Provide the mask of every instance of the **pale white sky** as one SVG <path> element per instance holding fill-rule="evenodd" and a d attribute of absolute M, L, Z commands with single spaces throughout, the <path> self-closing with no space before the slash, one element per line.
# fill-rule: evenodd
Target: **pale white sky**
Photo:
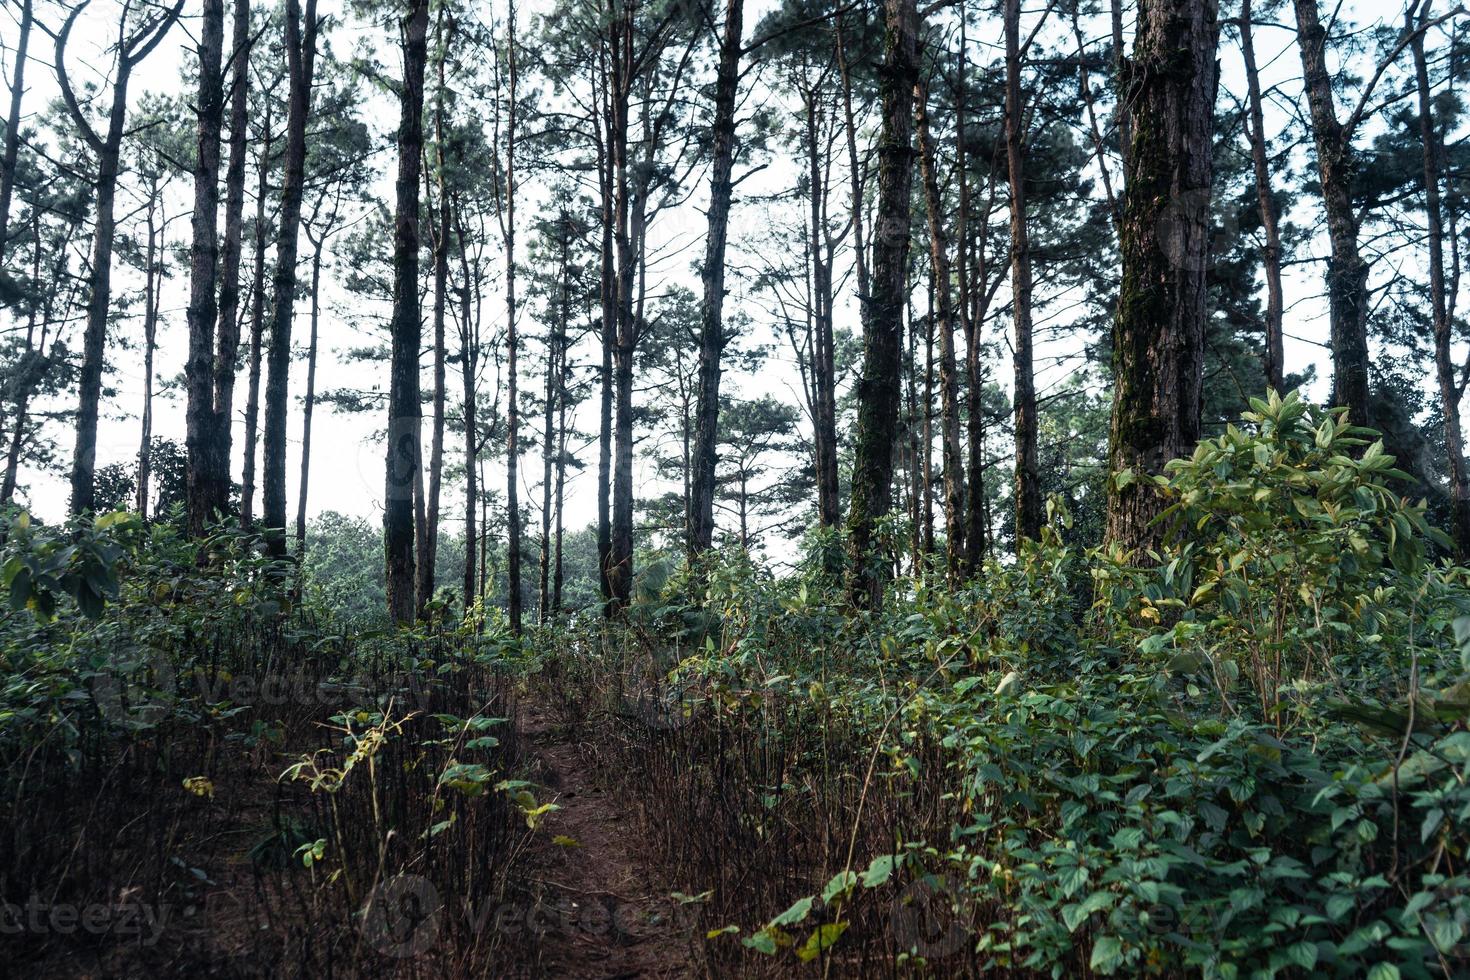
<path fill-rule="evenodd" d="M 314 425 L 310 513 L 329 509 L 374 519 L 381 513 L 384 466 L 379 417 L 341 415 L 318 405 Z M 317 389 L 386 387 L 386 364 L 345 363 L 339 352 L 370 342 L 372 328 L 349 313 L 355 300 L 335 285 L 327 269 Z M 1325 395 L 1331 371 L 1323 343 L 1327 334 L 1319 263 L 1301 263 L 1288 268 L 1286 358 L 1289 371 L 1315 362 L 1319 380 L 1312 395 Z M 728 372 L 722 389 L 739 398 L 771 393 L 796 403 L 800 381 L 787 343 L 772 327 L 769 297 L 751 297 L 740 279 L 731 279 L 727 312 L 744 312 L 753 319 L 751 341 L 772 345 L 773 357 L 756 377 Z M 105 403 L 98 448 L 98 466 L 135 459 L 143 382 L 141 354 L 113 348 L 107 383 L 117 394 Z M 780 148 L 768 167 L 738 189 L 730 237 L 731 265 L 758 265 L 772 218 L 770 208 L 749 200 L 791 186 L 796 166 Z M 660 217 L 652 232 L 652 253 L 662 256 L 650 273 L 650 283 L 698 285 L 689 267 L 702 253 L 704 193 L 698 190 L 688 202 Z M 1267 128 L 1284 126 L 1299 96 L 1299 66 L 1293 31 L 1260 26 L 1255 39 L 1265 85 L 1273 90 Z M 186 346 L 187 267 L 175 261 L 165 293 L 156 362 L 158 379 L 180 375 Z M 197 26 L 197 5 L 189 3 L 186 18 L 135 76 L 132 103 L 145 91 L 179 92 L 186 53 Z M 116 0 L 97 0 L 83 16 L 70 65 L 82 77 L 109 61 L 101 47 L 115 24 Z M 24 113 L 30 118 L 56 93 L 50 38 L 33 34 Z M 25 501 L 45 518 L 60 517 L 66 506 L 65 473 L 24 472 Z M 595 450 L 587 450 L 582 475 L 569 475 L 566 527 L 575 528 L 595 520 Z M 1036 353 L 1041 391 L 1062 382 L 1075 364 L 1059 368 L 1078 350 L 1083 338 L 1065 337 L 1039 342 Z M 1243 74 L 1234 30 L 1222 31 L 1221 111 L 1244 93 Z M 294 515 L 300 440 L 299 398 L 305 387 L 305 363 L 293 364 L 289 490 Z M 155 402 L 155 434 L 183 441 L 182 391 L 164 392 Z M 168 206 L 174 235 L 186 241 L 192 186 L 187 176 L 175 180 Z M 999 54 L 999 20 L 994 28 L 970 29 L 970 64 L 990 64 Z M 348 21 L 335 29 L 332 43 L 340 54 L 379 34 L 373 27 Z M 526 182 L 520 200 L 522 263 L 530 223 L 546 189 Z M 484 298 L 487 338 L 501 333 L 505 313 L 497 278 Z M 795 109 L 795 98 L 770 74 L 749 98 Z M 522 499 L 539 503 L 540 459 L 534 452 L 522 461 Z M 378 97 L 367 117 L 377 136 L 392 135 L 397 108 Z M 0 17 L 7 85 L 17 31 L 12 11 Z M 1042 38 L 1071 47 L 1071 24 L 1054 15 Z M 379 153 L 378 195 L 391 201 L 391 152 Z M 1318 226 L 1318 201 L 1301 198 L 1291 216 L 1308 227 Z M 115 260 L 114 291 L 138 289 L 138 274 Z M 447 487 L 444 511 L 452 529 L 462 511 L 460 487 Z M 307 338 L 307 303 L 298 302 L 294 340 L 303 349 Z M 577 421 L 584 431 L 596 433 L 596 398 L 585 403 Z M 839 326 L 857 327 L 850 283 L 839 313 Z M 772 0 L 754 0 L 746 16 L 748 38 Z M 834 214 L 846 205 L 846 178 L 840 171 L 835 177 Z M 638 475 L 638 493 L 651 496 L 657 480 L 645 465 Z M 1009 384 L 1009 353 L 991 365 L 992 377 Z M 1107 34 L 1107 23 L 1099 17 L 1082 25 L 1089 40 Z M 62 20 L 56 7 L 43 2 L 37 16 L 52 27 Z M 1009 319 L 996 319 L 989 335 L 1004 349 Z M 503 3 L 484 4 L 481 17 L 503 23 Z M 543 333 L 527 308 L 520 329 L 531 337 Z M 788 203 L 781 221 L 800 222 L 800 203 Z M 504 492 L 504 465 L 496 463 L 488 479 Z M 120 217 L 132 210 L 134 197 L 124 190 L 117 205 Z M 1042 5 L 1023 11 L 1023 32 L 1029 30 Z M 69 460 L 72 433 L 53 432 Z M 461 439 L 455 433 L 446 438 L 446 453 L 460 453 Z M 344 16 L 341 3 L 324 0 L 321 12 Z M 244 408 L 245 382 L 242 374 L 236 397 L 236 415 Z M 240 475 L 241 427 L 237 420 L 235 475 Z M 521 23 L 527 26 L 538 4 L 522 4 Z M 589 365 L 599 360 L 590 342 L 580 353 Z M 540 390 L 540 378 L 522 378 L 522 389 Z M 1313 255 L 1326 255 L 1325 239 L 1312 242 Z M 457 402 L 458 381 L 451 376 L 450 399 Z M 522 364 L 540 359 L 540 349 L 531 349 Z M 382 60 L 395 67 L 398 59 L 390 49 Z M 540 429 L 534 414 L 526 424 Z M 136 321 L 124 329 L 139 333 Z"/>

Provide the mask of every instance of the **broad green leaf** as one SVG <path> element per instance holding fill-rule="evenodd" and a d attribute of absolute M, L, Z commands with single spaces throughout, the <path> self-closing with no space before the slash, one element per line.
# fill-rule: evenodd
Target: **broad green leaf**
<path fill-rule="evenodd" d="M 808 962 L 816 958 L 824 951 L 834 945 L 843 933 L 847 930 L 849 923 L 845 921 L 833 923 L 824 924 L 812 932 L 804 944 L 796 951 L 798 958 L 804 962 Z"/>

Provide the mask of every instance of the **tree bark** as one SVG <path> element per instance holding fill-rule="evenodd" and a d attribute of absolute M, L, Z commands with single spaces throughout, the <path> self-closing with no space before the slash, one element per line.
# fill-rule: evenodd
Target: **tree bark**
<path fill-rule="evenodd" d="M 1043 521 L 1038 458 L 1038 420 L 1033 368 L 1032 273 L 1024 184 L 1023 123 L 1020 76 L 1019 0 L 1006 0 L 1005 17 L 1006 70 L 1005 135 L 1009 179 L 1013 324 L 1014 422 L 1016 445 L 1015 476 L 1015 519 L 1018 551 L 1022 541 L 1038 539 Z"/>
<path fill-rule="evenodd" d="M 639 329 L 633 309 L 636 264 L 634 246 L 637 235 L 633 225 L 639 219 L 631 198 L 628 123 L 634 67 L 632 14 L 629 6 L 622 6 L 610 24 L 612 64 L 608 146 L 612 164 L 613 231 L 616 265 L 614 284 L 615 328 L 611 354 L 613 390 L 613 442 L 610 551 L 607 566 L 611 613 L 621 612 L 630 602 L 633 573 L 632 392 L 635 353 Z"/>
<path fill-rule="evenodd" d="M 478 496 L 477 468 L 478 442 L 476 412 L 476 379 L 479 343 L 478 331 L 471 317 L 472 280 L 466 238 L 462 225 L 456 214 L 456 231 L 463 284 L 460 294 L 460 351 L 462 390 L 462 404 L 466 481 L 465 536 L 466 554 L 463 581 L 465 614 L 469 615 L 479 596 L 477 585 L 477 518 Z"/>
<path fill-rule="evenodd" d="M 712 547 L 714 526 L 713 507 L 716 483 L 719 401 L 723 349 L 727 342 L 723 318 L 725 290 L 725 258 L 732 193 L 732 181 L 744 0 L 726 0 L 726 14 L 716 79 L 712 143 L 711 180 L 705 255 L 701 274 L 703 291 L 699 361 L 699 374 L 687 540 L 691 559 Z"/>
<path fill-rule="evenodd" d="M 315 0 L 306 0 L 303 18 L 300 0 L 285 0 L 285 34 L 289 82 L 289 109 L 278 227 L 277 258 L 273 276 L 273 314 L 271 318 L 268 349 L 263 450 L 263 521 L 267 552 L 277 558 L 286 556 L 286 465 L 289 376 L 291 355 L 291 334 L 297 279 L 298 234 L 300 225 L 307 146 L 306 127 L 310 110 L 317 25 Z"/>
<path fill-rule="evenodd" d="M 418 288 L 420 239 L 419 188 L 423 138 L 422 118 L 427 54 L 428 0 L 414 0 L 401 26 L 404 70 L 400 93 L 394 245 L 394 274 L 384 516 L 387 605 L 392 621 L 401 625 L 414 620 L 416 608 L 414 483 L 421 478 L 421 413 L 419 379 L 419 360 L 422 329 Z"/>
<path fill-rule="evenodd" d="M 1217 80 L 1218 9 L 1214 0 L 1143 0 L 1133 58 L 1128 67 L 1127 97 L 1135 135 L 1124 195 L 1124 214 L 1120 234 L 1123 272 L 1113 332 L 1114 398 L 1110 431 L 1107 539 L 1128 552 L 1155 547 L 1161 534 L 1155 520 L 1163 504 L 1151 481 L 1169 459 L 1188 453 L 1199 439 L 1213 161 L 1213 125 Z"/>
<path fill-rule="evenodd" d="M 437 84 L 435 110 L 435 180 L 437 194 L 436 227 L 432 241 L 434 269 L 432 317 L 433 341 L 433 371 L 432 416 L 427 496 L 418 570 L 418 604 L 421 617 L 435 592 L 442 489 L 447 377 L 446 360 L 446 311 L 449 267 L 448 242 L 450 231 L 449 205 L 445 177 L 445 157 L 444 104 L 446 92 L 446 65 L 449 40 L 444 26 L 444 11 L 442 4 L 437 13 L 436 30 L 440 52 L 437 68 Z"/>
<path fill-rule="evenodd" d="M 1282 278 L 1282 251 L 1279 228 L 1279 214 L 1271 187 L 1263 109 L 1262 93 L 1253 44 L 1251 0 L 1243 0 L 1238 23 L 1247 81 L 1249 124 L 1247 128 L 1265 243 L 1262 259 L 1267 285 L 1267 304 L 1264 369 L 1268 385 L 1279 392 L 1283 385 L 1283 331 L 1284 309 Z"/>
<path fill-rule="evenodd" d="M 950 283 L 952 272 L 933 142 L 930 130 L 928 108 L 929 85 L 923 79 L 915 93 L 917 135 L 928 220 L 937 320 L 940 345 L 940 364 L 939 369 L 946 548 L 946 565 L 951 584 L 962 579 L 965 554 L 965 496 L 955 344 L 955 312 Z"/>
<path fill-rule="evenodd" d="M 1359 220 L 1350 194 L 1357 161 L 1351 147 L 1351 134 L 1339 120 L 1326 61 L 1326 33 L 1321 23 L 1317 0 L 1294 0 L 1299 48 L 1304 74 L 1304 85 L 1315 143 L 1319 177 L 1331 252 L 1328 262 L 1327 283 L 1334 376 L 1333 404 L 1348 407 L 1352 424 L 1373 425 L 1369 400 L 1369 360 L 1367 336 L 1368 291 L 1368 268 L 1359 251 Z"/>
<path fill-rule="evenodd" d="M 248 531 L 254 527 L 254 502 L 256 485 L 260 387 L 266 314 L 265 299 L 265 261 L 267 238 L 266 212 L 271 144 L 271 117 L 267 109 L 264 127 L 265 131 L 260 153 L 256 198 L 250 320 L 251 324 L 247 368 L 247 388 L 244 427 L 245 438 L 242 477 L 240 519 L 242 528 Z"/>
<path fill-rule="evenodd" d="M 612 96 L 606 83 L 607 73 L 603 64 L 604 85 L 599 148 L 599 161 L 601 238 L 599 283 L 601 364 L 600 377 L 597 524 L 598 570 L 600 591 L 606 611 L 611 612 L 612 586 L 610 573 L 612 550 L 611 512 L 613 379 L 612 362 L 617 329 L 617 311 L 615 287 L 616 263 L 614 240 L 614 171 L 610 144 L 613 130 Z M 600 53 L 600 61 L 605 61 L 606 53 Z"/>
<path fill-rule="evenodd" d="M 225 179 L 225 221 L 220 253 L 219 282 L 213 388 L 212 436 L 215 446 L 212 454 L 219 468 L 214 485 L 219 496 L 211 502 L 211 508 L 223 514 L 229 507 L 234 392 L 240 345 L 240 269 L 243 247 L 244 189 L 248 155 L 248 99 L 251 46 L 249 0 L 236 0 L 233 6 L 230 109 L 230 150 Z"/>
<path fill-rule="evenodd" d="M 983 404 L 983 372 L 980 356 L 980 331 L 983 320 L 979 300 L 986 285 L 985 260 L 986 252 L 983 241 L 973 250 L 978 264 L 975 277 L 971 275 L 970 219 L 972 204 L 967 158 L 967 111 L 968 92 L 966 87 L 967 25 L 962 12 L 960 42 L 956 70 L 956 155 L 960 194 L 958 226 L 960 264 L 959 275 L 959 306 L 966 343 L 966 434 L 969 445 L 966 479 L 967 490 L 965 542 L 965 578 L 974 577 L 980 570 L 987 547 L 986 504 L 982 447 L 984 439 Z M 982 233 L 988 223 L 988 208 Z"/>
<path fill-rule="evenodd" d="M 817 107 L 821 94 L 819 86 L 811 86 L 803 92 L 808 173 L 809 223 L 807 246 L 811 268 L 811 344 L 812 406 L 814 421 L 814 441 L 819 524 L 823 527 L 836 527 L 841 519 L 839 492 L 833 328 L 834 291 L 830 249 L 824 247 L 828 239 L 826 197 L 827 193 L 818 132 Z"/>
<path fill-rule="evenodd" d="M 162 268 L 158 258 L 160 228 L 155 216 L 161 197 L 160 188 L 154 183 L 147 208 L 147 241 L 145 256 L 143 391 L 135 507 L 141 519 L 147 522 L 152 460 L 154 369 L 158 318 L 159 292 Z"/>
<path fill-rule="evenodd" d="M 1470 497 L 1461 420 L 1461 391 L 1456 380 L 1452 358 L 1453 324 L 1447 301 L 1443 247 L 1444 234 L 1440 182 L 1441 137 L 1435 122 L 1423 35 L 1421 31 L 1414 33 L 1412 44 L 1423 150 L 1430 288 L 1435 352 L 1436 375 L 1442 399 L 1453 521 L 1452 529 L 1456 555 L 1462 562 L 1470 556 Z M 1426 3 L 1420 13 L 1421 21 L 1427 21 L 1432 3 Z"/>
<path fill-rule="evenodd" d="M 881 604 L 886 576 L 875 550 L 875 525 L 890 509 L 894 438 L 899 412 L 903 314 L 906 303 L 906 278 L 910 231 L 910 204 L 913 150 L 911 144 L 913 88 L 918 76 L 916 45 L 919 21 L 915 0 L 885 0 L 885 61 L 880 77 L 882 128 L 879 145 L 879 190 L 877 226 L 874 230 L 871 294 L 864 316 L 864 361 L 858 387 L 858 414 L 851 502 L 848 523 L 853 570 L 852 597 L 856 605 L 876 608 Z"/>
<path fill-rule="evenodd" d="M 224 98 L 222 69 L 224 25 L 224 0 L 203 0 L 198 55 L 197 132 L 190 261 L 190 296 L 187 310 L 188 352 L 185 368 L 186 386 L 186 498 L 188 531 L 194 537 L 203 537 L 210 523 L 219 518 L 228 494 L 228 464 L 220 465 L 215 419 L 215 336 L 217 309 L 216 287 L 219 262 L 218 209 Z"/>
<path fill-rule="evenodd" d="M 503 226 L 506 255 L 507 361 L 507 534 L 508 616 L 512 632 L 518 635 L 522 628 L 522 545 L 518 466 L 519 462 L 518 337 L 515 253 L 515 150 L 517 115 L 518 79 L 516 55 L 515 3 L 511 0 L 508 15 L 508 106 L 505 157 L 505 207 Z"/>
<path fill-rule="evenodd" d="M 555 615 L 561 614 L 564 578 L 563 557 L 563 538 L 565 483 L 567 456 L 566 448 L 567 430 L 567 400 L 564 389 L 567 372 L 567 358 L 568 346 L 564 339 L 560 348 L 558 374 L 562 381 L 563 393 L 558 399 L 555 492 L 555 531 L 554 558 L 552 578 L 552 608 Z"/>
<path fill-rule="evenodd" d="M 552 511 L 560 505 L 554 498 L 561 488 L 553 485 L 555 476 L 559 482 L 561 472 L 558 458 L 560 439 L 554 428 L 560 413 L 564 413 L 564 392 L 565 378 L 560 368 L 568 327 L 570 295 L 570 217 L 564 209 L 558 219 L 558 257 L 557 294 L 547 343 L 542 442 L 543 468 L 542 483 L 540 581 L 538 612 L 538 620 L 543 625 L 548 621 L 552 604 Z"/>
<path fill-rule="evenodd" d="M 307 363 L 307 382 L 302 411 L 302 446 L 299 476 L 297 515 L 295 532 L 298 560 L 305 553 L 307 510 L 312 439 L 312 425 L 315 399 L 319 317 L 319 295 L 323 240 L 314 242 L 311 266 L 310 309 L 310 330 Z"/>
<path fill-rule="evenodd" d="M 17 167 L 21 110 L 24 92 L 24 81 L 30 35 L 33 24 L 33 0 L 21 0 L 19 34 L 15 49 L 15 64 L 11 82 L 10 99 L 3 156 L 0 160 L 0 267 L 3 267 L 9 236 L 9 218 Z"/>

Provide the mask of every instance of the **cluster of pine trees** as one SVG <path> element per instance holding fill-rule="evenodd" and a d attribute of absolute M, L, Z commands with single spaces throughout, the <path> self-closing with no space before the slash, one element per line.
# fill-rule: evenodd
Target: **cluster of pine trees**
<path fill-rule="evenodd" d="M 998 541 L 1038 537 L 1048 492 L 1091 499 L 1104 540 L 1140 553 L 1156 542 L 1159 499 L 1147 480 L 1262 389 L 1311 381 L 1315 364 L 1287 364 L 1286 339 L 1325 314 L 1334 404 L 1384 433 L 1469 552 L 1470 498 L 1459 408 L 1470 372 L 1457 305 L 1461 269 L 1463 17 L 1420 0 L 1393 12 L 1292 2 L 788 0 L 755 18 L 742 1 L 558 0 L 530 9 L 439 0 L 255 3 L 244 0 L 10 0 L 5 35 L 10 94 L 0 175 L 0 300 L 5 307 L 2 504 L 18 497 L 22 467 L 67 469 L 72 515 L 180 498 L 190 533 L 202 536 L 223 519 L 260 532 L 271 555 L 289 554 L 288 428 L 301 426 L 295 551 L 305 547 L 313 406 L 377 413 L 382 426 L 384 556 L 390 616 L 410 622 L 432 601 L 442 528 L 464 534 L 463 598 L 487 595 L 491 539 L 503 536 L 507 615 L 517 629 L 530 593 L 542 618 L 562 607 L 564 517 L 570 479 L 595 469 L 599 585 L 611 612 L 631 601 L 636 548 L 657 531 L 696 559 L 725 533 L 742 545 L 810 523 L 844 533 L 855 602 L 873 603 L 908 545 L 915 565 L 938 553 L 951 581 L 971 576 Z M 159 492 L 153 387 L 166 281 L 187 283 L 182 488 Z M 121 501 L 117 475 L 95 465 L 111 357 L 136 349 L 145 373 L 140 448 Z M 324 274 L 372 327 L 374 343 L 347 351 L 367 381 L 348 390 L 318 387 Z M 789 365 L 797 400 L 733 397 L 727 375 Z M 183 44 L 185 73 L 172 91 L 150 74 L 165 41 Z M 639 457 L 678 491 L 640 499 Z M 111 59 L 80 84 L 82 35 Z M 54 76 L 57 100 L 26 104 L 37 71 Z M 1097 415 L 1094 437 L 1060 412 Z M 1269 30 L 1275 55 L 1262 65 L 1255 40 Z M 70 460 L 51 440 L 70 431 Z"/>

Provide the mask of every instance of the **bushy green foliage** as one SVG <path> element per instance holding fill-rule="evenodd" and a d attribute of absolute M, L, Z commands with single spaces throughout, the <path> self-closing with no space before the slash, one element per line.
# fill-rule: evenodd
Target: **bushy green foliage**
<path fill-rule="evenodd" d="M 1162 518 L 1168 529 L 1168 548 L 1157 569 L 1141 576 L 1114 563 L 1101 565 L 1097 574 L 1110 609 L 1132 623 L 1172 625 L 1136 640 L 1140 655 L 1169 654 L 1174 668 L 1201 667 L 1227 704 L 1236 697 L 1242 672 L 1264 715 L 1279 725 L 1291 724 L 1286 708 L 1336 686 L 1393 688 L 1407 667 L 1406 653 L 1424 629 L 1443 635 L 1449 620 L 1467 611 L 1462 571 L 1428 564 L 1427 551 L 1448 541 L 1425 521 L 1423 504 L 1408 504 L 1395 490 L 1409 481 L 1368 430 L 1345 426 L 1341 410 L 1323 411 L 1302 402 L 1294 392 L 1283 399 L 1272 393 L 1267 400 L 1255 399 L 1241 429 L 1230 425 L 1224 435 L 1201 443 L 1191 458 L 1172 462 L 1159 490 L 1171 501 Z"/>
<path fill-rule="evenodd" d="M 1470 587 L 1462 570 L 1431 559 L 1441 537 L 1394 488 L 1401 475 L 1369 434 L 1297 399 L 1272 397 L 1158 481 L 1168 500 L 1166 546 L 1146 568 L 1063 546 L 1064 515 L 1014 562 L 992 564 L 963 592 L 929 581 L 896 583 L 881 614 L 854 621 L 829 576 L 774 580 L 732 564 L 706 574 L 715 622 L 704 645 L 674 673 L 697 696 L 686 713 L 711 725 L 739 704 L 782 702 L 782 739 L 821 739 L 839 717 L 872 742 L 883 792 L 938 794 L 949 830 L 919 835 L 900 825 L 887 852 L 856 853 L 834 878 L 811 869 L 812 892 L 769 920 L 715 924 L 713 940 L 780 957 L 840 956 L 845 946 L 902 940 L 847 929 L 863 894 L 936 880 L 964 924 L 964 942 L 939 954 L 920 941 L 891 954 L 948 974 L 1010 969 L 1060 976 L 1083 972 L 1269 976 L 1289 972 L 1395 977 L 1458 974 L 1470 967 L 1470 883 L 1459 865 L 1470 844 L 1470 667 L 1457 639 L 1470 639 Z M 788 719 L 795 706 L 809 703 L 810 737 Z"/>

